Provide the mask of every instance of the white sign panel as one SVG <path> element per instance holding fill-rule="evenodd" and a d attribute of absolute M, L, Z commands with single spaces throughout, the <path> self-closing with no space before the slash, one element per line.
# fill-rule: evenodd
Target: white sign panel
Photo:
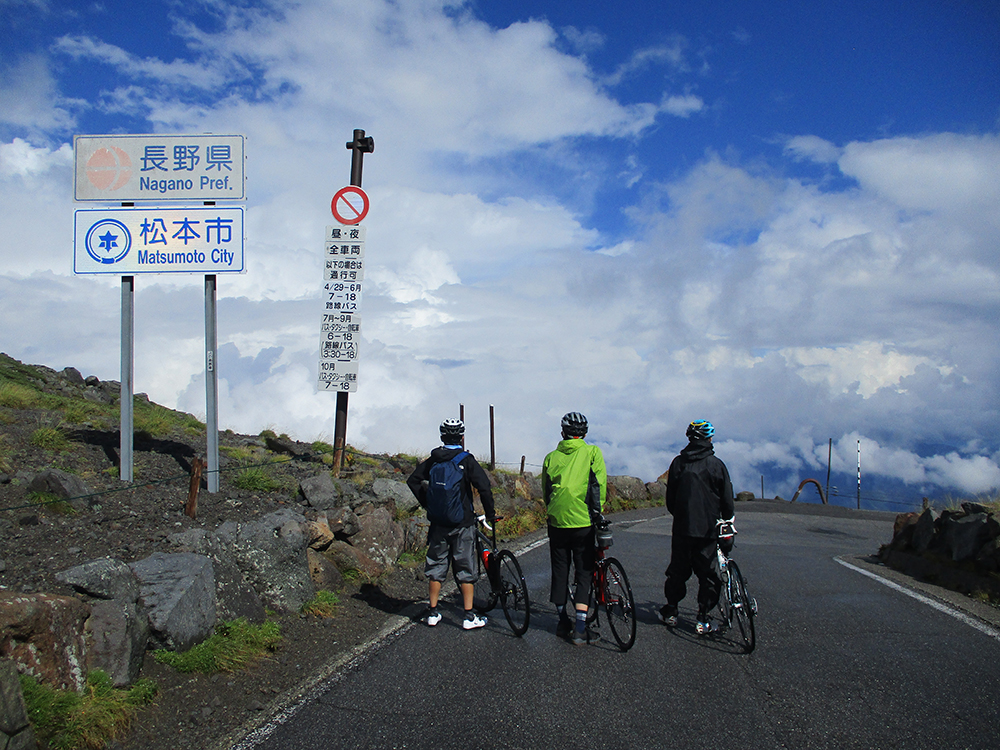
<path fill-rule="evenodd" d="M 241 272 L 245 270 L 244 245 L 244 209 L 240 207 L 201 206 L 180 208 L 137 208 L 79 209 L 74 212 L 74 273 L 128 275 L 147 273 L 188 273 L 211 274 Z"/>
<path fill-rule="evenodd" d="M 353 392 L 357 390 L 358 360 L 358 347 L 360 339 L 362 289 L 364 277 L 365 228 L 360 226 L 327 227 L 324 251 L 323 300 L 320 328 L 320 350 L 318 384 L 320 390 Z"/>
<path fill-rule="evenodd" d="M 75 173 L 75 200 L 82 201 L 126 202 L 143 201 L 195 201 L 240 200 L 244 199 L 244 135 L 126 135 L 74 136 Z"/>

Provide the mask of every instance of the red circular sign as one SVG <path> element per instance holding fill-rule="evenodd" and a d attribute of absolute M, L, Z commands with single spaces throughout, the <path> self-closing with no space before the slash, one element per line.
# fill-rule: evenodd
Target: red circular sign
<path fill-rule="evenodd" d="M 331 203 L 331 210 L 334 217 L 341 223 L 347 225 L 352 225 L 360 223 L 368 213 L 369 207 L 369 199 L 366 193 L 358 186 L 348 186 L 339 190 L 334 196 Z"/>

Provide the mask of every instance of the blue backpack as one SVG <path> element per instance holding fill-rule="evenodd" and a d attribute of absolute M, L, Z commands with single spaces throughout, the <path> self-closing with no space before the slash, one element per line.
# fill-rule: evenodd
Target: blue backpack
<path fill-rule="evenodd" d="M 464 470 L 460 463 L 470 453 L 462 451 L 449 460 L 437 463 L 429 469 L 429 484 L 427 490 L 427 516 L 431 522 L 454 526 L 462 523 L 465 517 L 465 510 L 462 500 L 462 485 L 465 479 Z"/>

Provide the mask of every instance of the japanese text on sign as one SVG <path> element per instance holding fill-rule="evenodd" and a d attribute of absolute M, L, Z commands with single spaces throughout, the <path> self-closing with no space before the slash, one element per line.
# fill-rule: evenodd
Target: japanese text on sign
<path fill-rule="evenodd" d="M 75 211 L 74 274 L 108 274 L 129 275 L 141 273 L 209 273 L 240 272 L 244 270 L 243 211 L 241 207 L 206 207 L 158 208 L 83 209 Z"/>
<path fill-rule="evenodd" d="M 324 254 L 318 383 L 320 390 L 353 392 L 357 390 L 358 353 L 361 325 L 361 303 L 364 274 L 365 229 L 360 226 L 345 227 L 327 227 Z"/>
<path fill-rule="evenodd" d="M 75 163 L 75 200 L 123 201 L 154 200 L 239 200 L 244 198 L 244 137 L 237 135 L 133 135 L 75 136 L 74 141 Z"/>

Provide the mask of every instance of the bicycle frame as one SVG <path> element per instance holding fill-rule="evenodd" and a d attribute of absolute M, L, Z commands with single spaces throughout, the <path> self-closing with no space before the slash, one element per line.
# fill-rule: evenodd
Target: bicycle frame
<path fill-rule="evenodd" d="M 507 621 L 514 633 L 519 637 L 526 632 L 530 618 L 530 602 L 526 582 L 516 558 L 510 550 L 498 548 L 496 541 L 496 524 L 490 525 L 486 523 L 485 518 L 481 517 L 477 520 L 492 533 L 488 537 L 477 525 L 476 534 L 476 555 L 489 586 L 488 592 L 477 583 L 474 595 L 474 606 L 482 614 L 494 608 L 499 601 L 502 606 Z"/>

